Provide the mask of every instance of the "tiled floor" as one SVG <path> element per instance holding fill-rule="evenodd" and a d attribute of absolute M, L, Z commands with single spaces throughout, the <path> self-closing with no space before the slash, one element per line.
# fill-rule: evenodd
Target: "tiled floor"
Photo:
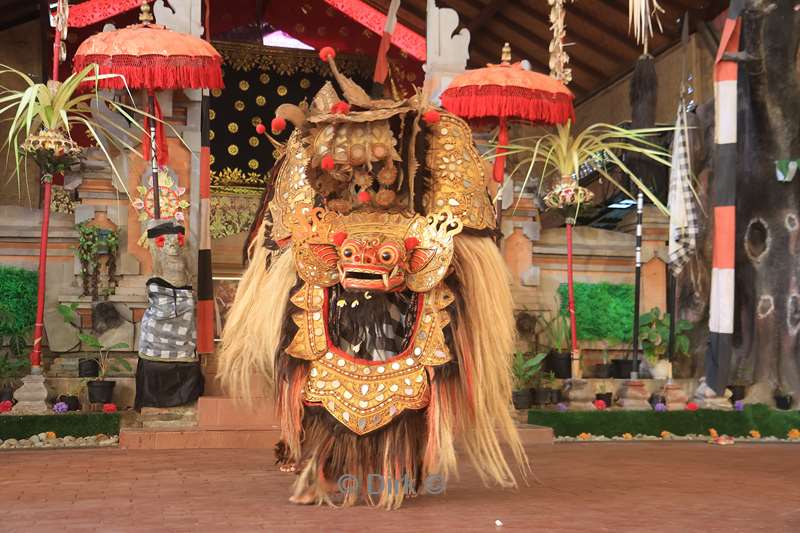
<path fill-rule="evenodd" d="M 323 507 L 297 507 L 286 502 L 292 475 L 280 473 L 273 464 L 269 450 L 77 450 L 0 452 L 0 532 L 100 531 L 271 531 L 398 532 L 481 531 L 612 531 L 663 532 L 799 531 L 800 518 L 800 448 L 793 445 L 739 445 L 721 447 L 698 443 L 588 443 L 528 447 L 538 480 L 517 491 L 485 490 L 472 470 L 465 466 L 460 481 L 451 481 L 444 496 L 424 496 L 407 502 L 400 511 L 388 512 L 361 507 L 340 510 Z M 503 521 L 502 529 L 496 529 L 495 520 Z"/>

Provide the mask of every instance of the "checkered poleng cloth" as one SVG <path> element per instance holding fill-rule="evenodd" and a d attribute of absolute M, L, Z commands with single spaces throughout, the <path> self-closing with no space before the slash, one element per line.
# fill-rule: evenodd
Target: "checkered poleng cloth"
<path fill-rule="evenodd" d="M 401 294 L 396 294 L 396 301 L 387 300 L 386 316 L 373 322 L 365 329 L 359 328 L 345 319 L 338 320 L 338 338 L 337 347 L 342 350 L 359 358 L 374 361 L 386 361 L 403 351 L 411 331 L 411 323 L 416 316 L 414 299 Z"/>
<path fill-rule="evenodd" d="M 688 138 L 686 130 L 686 113 L 681 105 L 676 122 L 672 151 L 668 205 L 670 213 L 668 255 L 670 268 L 675 277 L 679 274 L 694 252 L 696 247 L 696 236 L 698 232 L 698 223 L 691 186 L 691 172 L 688 148 Z"/>
<path fill-rule="evenodd" d="M 191 288 L 176 288 L 160 280 L 150 279 L 147 283 L 149 304 L 142 318 L 139 341 L 139 355 L 147 359 L 174 362 L 186 362 L 198 360 L 195 349 L 196 343 L 195 315 L 194 311 L 195 305 Z"/>

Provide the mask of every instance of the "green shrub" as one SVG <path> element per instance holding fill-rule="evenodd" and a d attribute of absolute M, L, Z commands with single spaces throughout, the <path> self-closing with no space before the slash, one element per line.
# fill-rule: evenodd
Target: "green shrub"
<path fill-rule="evenodd" d="M 66 413 L 64 414 L 36 415 L 8 415 L 0 416 L 0 439 L 4 440 L 9 438 L 22 439 L 44 432 L 53 431 L 58 437 L 69 436 L 80 437 L 96 435 L 102 433 L 108 435 L 119 435 L 120 419 L 119 413 Z"/>
<path fill-rule="evenodd" d="M 696 411 L 671 411 L 660 413 L 653 411 L 625 411 L 621 410 L 599 411 L 569 411 L 563 412 L 536 410 L 529 410 L 528 423 L 543 426 L 552 427 L 556 436 L 569 436 L 574 437 L 584 432 L 594 435 L 610 437 L 621 436 L 625 433 L 659 436 L 664 430 L 676 435 L 697 434 L 708 434 L 709 428 L 714 428 L 718 433 L 738 437 L 747 436 L 750 430 L 758 430 L 763 437 L 771 436 L 786 438 L 788 431 L 793 428 L 800 428 L 800 411 L 776 411 L 764 405 L 745 406 L 744 411 L 725 411 L 701 409 Z"/>
<path fill-rule="evenodd" d="M 19 268 L 0 265 L 0 333 L 1 345 L 8 341 L 9 351 L 14 355 L 18 355 L 24 352 L 27 340 L 35 323 L 38 277 L 37 273 Z"/>
<path fill-rule="evenodd" d="M 634 297 L 634 286 L 627 284 L 593 283 L 576 283 L 574 286 L 577 328 L 577 337 L 581 340 L 607 340 L 613 342 L 631 342 L 633 325 Z M 568 289 L 566 284 L 561 284 L 558 290 L 561 304 L 561 314 L 568 316 Z"/>

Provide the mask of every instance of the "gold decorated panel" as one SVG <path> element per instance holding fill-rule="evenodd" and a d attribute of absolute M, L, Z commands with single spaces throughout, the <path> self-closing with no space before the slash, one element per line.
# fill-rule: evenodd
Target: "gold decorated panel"
<path fill-rule="evenodd" d="M 287 225 L 287 216 L 295 211 L 296 207 L 301 204 L 314 204 L 315 192 L 306 179 L 306 170 L 309 159 L 308 149 L 304 147 L 299 130 L 294 130 L 287 143 L 286 154 L 276 180 L 274 197 L 269 206 L 273 222 L 271 240 L 280 241 L 291 237 L 291 231 Z"/>
<path fill-rule="evenodd" d="M 483 161 L 474 145 L 470 128 L 462 119 L 443 112 L 440 121 L 432 126 L 428 139 L 429 146 L 427 161 L 431 174 L 429 186 L 430 191 L 423 200 L 426 213 L 432 213 L 448 207 L 460 218 L 464 226 L 473 229 L 494 229 L 496 224 L 494 209 L 486 185 L 487 178 Z"/>
<path fill-rule="evenodd" d="M 383 427 L 406 409 L 419 409 L 427 406 L 429 399 L 429 388 L 425 369 L 412 357 L 401 358 L 384 364 L 361 364 L 328 351 L 322 358 L 313 362 L 305 389 L 305 400 L 311 402 L 319 402 L 334 417 L 356 434 L 362 435 Z"/>

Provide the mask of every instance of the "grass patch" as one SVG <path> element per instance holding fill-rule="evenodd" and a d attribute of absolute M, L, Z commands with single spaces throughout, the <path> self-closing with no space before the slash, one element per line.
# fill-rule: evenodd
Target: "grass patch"
<path fill-rule="evenodd" d="M 120 426 L 120 415 L 116 413 L 67 413 L 63 414 L 41 415 L 6 415 L 0 416 L 0 439 L 4 440 L 9 438 L 22 439 L 44 432 L 53 431 L 59 437 L 69 436 L 82 437 L 96 435 L 102 433 L 108 435 L 118 435 Z"/>
<path fill-rule="evenodd" d="M 763 437 L 772 436 L 780 438 L 786 438 L 788 431 L 794 428 L 800 428 L 800 411 L 779 411 L 760 404 L 745 407 L 744 411 L 722 411 L 701 409 L 696 411 L 671 411 L 667 412 L 610 410 L 606 411 L 570 411 L 562 412 L 539 410 L 530 410 L 528 414 L 528 423 L 553 428 L 555 436 L 564 436 L 575 437 L 584 432 L 599 436 L 614 437 L 626 433 L 658 436 L 665 430 L 676 435 L 699 434 L 707 434 L 710 428 L 716 429 L 718 433 L 733 436 L 747 436 L 750 430 L 758 430 Z"/>

